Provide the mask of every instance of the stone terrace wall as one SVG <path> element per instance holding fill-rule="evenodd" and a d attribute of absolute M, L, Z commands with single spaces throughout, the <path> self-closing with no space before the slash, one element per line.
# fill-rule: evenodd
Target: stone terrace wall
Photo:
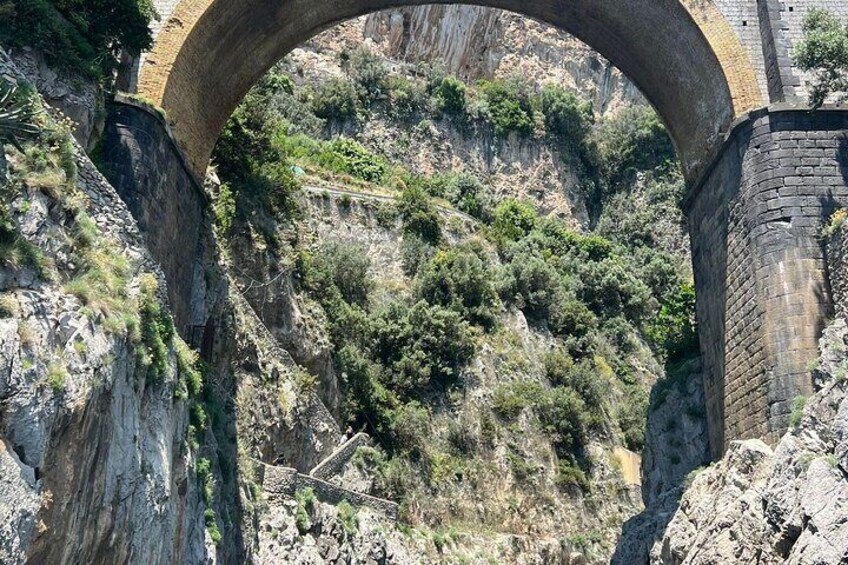
<path fill-rule="evenodd" d="M 370 438 L 368 434 L 362 433 L 358 433 L 342 445 L 327 458 L 310 471 L 310 475 L 319 479 L 327 480 L 340 473 L 359 447 L 370 445 Z"/>
<path fill-rule="evenodd" d="M 697 308 L 704 359 L 704 382 L 713 457 L 722 454 L 727 440 L 759 437 L 773 442 L 785 431 L 791 401 L 796 395 L 810 392 L 810 378 L 805 366 L 817 355 L 817 340 L 831 305 L 820 233 L 824 220 L 835 207 L 848 204 L 848 111 L 822 110 L 814 114 L 804 111 L 761 110 L 737 126 L 718 161 L 702 183 L 695 187 L 687 200 L 698 301 Z"/>
<path fill-rule="evenodd" d="M 338 504 L 345 501 L 356 507 L 366 507 L 383 514 L 392 521 L 397 521 L 399 508 L 396 503 L 339 487 L 323 480 L 314 477 L 301 474 L 294 469 L 283 467 L 265 465 L 260 463 L 258 477 L 262 484 L 264 490 L 272 499 L 279 497 L 292 498 L 299 489 L 312 488 L 319 500 L 328 504 Z"/>

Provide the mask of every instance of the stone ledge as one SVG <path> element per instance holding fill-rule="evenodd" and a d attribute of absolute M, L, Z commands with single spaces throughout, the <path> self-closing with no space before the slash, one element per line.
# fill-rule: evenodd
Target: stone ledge
<path fill-rule="evenodd" d="M 326 480 L 340 473 L 359 447 L 370 445 L 370 437 L 365 433 L 360 432 L 356 434 L 339 447 L 329 456 L 311 470 L 309 475 L 316 478 Z"/>

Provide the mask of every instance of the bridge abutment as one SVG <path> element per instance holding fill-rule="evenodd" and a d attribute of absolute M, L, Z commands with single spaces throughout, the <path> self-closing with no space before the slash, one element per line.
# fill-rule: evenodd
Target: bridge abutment
<path fill-rule="evenodd" d="M 777 107 L 756 111 L 737 122 L 716 161 L 690 193 L 686 203 L 691 235 L 701 345 L 704 358 L 704 384 L 713 457 L 721 456 L 729 440 L 757 437 L 773 443 L 785 432 L 794 397 L 812 393 L 808 364 L 817 357 L 817 342 L 825 320 L 832 310 L 821 230 L 835 208 L 848 204 L 848 112 L 842 110 L 809 111 Z"/>

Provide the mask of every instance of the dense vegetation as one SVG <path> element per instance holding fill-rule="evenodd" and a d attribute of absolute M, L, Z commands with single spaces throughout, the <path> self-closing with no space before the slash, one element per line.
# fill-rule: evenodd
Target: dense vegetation
<path fill-rule="evenodd" d="M 803 38 L 793 54 L 794 61 L 802 70 L 812 72 L 814 79 L 809 95 L 811 107 L 819 108 L 829 96 L 835 95 L 838 101 L 844 101 L 848 93 L 848 22 L 842 23 L 833 14 L 821 9 L 811 9 L 805 16 L 803 23 Z"/>
<path fill-rule="evenodd" d="M 411 78 L 390 74 L 376 56 L 362 49 L 342 55 L 346 76 L 314 87 L 295 87 L 286 75 L 273 71 L 253 90 L 229 122 L 214 155 L 224 185 L 215 202 L 219 235 L 228 235 L 239 222 L 259 229 L 269 246 L 276 248 L 302 291 L 321 305 L 332 347 L 336 375 L 342 375 L 342 416 L 346 424 L 368 431 L 386 451 L 379 458 L 383 488 L 394 497 L 404 496 L 410 487 L 410 464 L 431 487 L 483 458 L 501 433 L 510 436 L 527 417 L 550 442 L 556 455 L 559 484 L 590 489 L 586 474 L 593 464 L 586 451 L 590 438 L 605 438 L 639 451 L 643 444 L 647 396 L 637 360 L 646 353 L 675 364 L 696 353 L 693 292 L 687 259 L 670 246 L 683 221 L 678 205 L 683 189 L 670 140 L 655 113 L 637 108 L 596 124 L 590 105 L 562 88 L 547 87 L 536 93 L 518 78 L 470 85 L 432 69 Z M 530 204 L 509 198 L 496 203 L 484 180 L 466 172 L 417 175 L 337 133 L 366 120 L 375 112 L 402 123 L 425 119 L 450 120 L 462 127 L 488 127 L 495 136 L 523 135 L 558 144 L 580 172 L 589 197 L 597 202 L 597 232 L 577 234 L 559 221 L 539 216 Z M 399 225 L 404 234 L 402 252 L 409 289 L 376 301 L 367 252 L 351 244 L 307 245 L 294 230 L 281 242 L 279 227 L 296 217 L 297 166 L 312 175 L 395 196 L 394 204 L 380 206 L 376 218 L 389 229 Z M 520 310 L 533 327 L 553 340 L 540 382 L 521 378 L 522 362 L 516 361 L 515 378 L 505 360 L 503 381 L 478 423 L 451 423 L 448 452 L 428 437 L 433 415 L 457 409 L 456 398 L 464 392 L 470 363 L 484 346 L 509 340 L 503 321 L 506 312 Z M 447 243 L 445 222 L 433 202 L 438 200 L 478 219 L 481 235 L 454 246 Z M 518 445 L 509 447 L 515 477 L 527 476 Z M 257 204 L 272 215 L 276 231 L 263 228 Z"/>
<path fill-rule="evenodd" d="M 0 43 L 10 46 L 30 46 L 43 54 L 49 64 L 55 68 L 96 78 L 108 76 L 117 64 L 122 49 L 136 55 L 151 45 L 149 22 L 157 16 L 151 0 L 0 0 Z"/>

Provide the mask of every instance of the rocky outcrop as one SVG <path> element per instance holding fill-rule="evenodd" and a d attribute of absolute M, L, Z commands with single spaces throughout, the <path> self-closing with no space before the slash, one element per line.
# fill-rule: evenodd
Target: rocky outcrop
<path fill-rule="evenodd" d="M 848 452 L 848 384 L 845 379 L 848 347 L 848 324 L 840 317 L 826 329 L 821 341 L 822 361 L 816 372 L 818 392 L 807 400 L 802 414 L 800 401 L 796 403 L 792 427 L 773 449 L 759 440 L 732 442 L 724 458 L 698 475 L 682 499 L 660 542 L 654 545 L 651 554 L 652 562 L 674 564 L 757 563 L 835 564 L 848 562 Z"/>
<path fill-rule="evenodd" d="M 684 365 L 676 378 L 671 377 L 655 386 L 652 394 L 645 431 L 646 442 L 642 462 L 642 497 L 645 507 L 644 511 L 627 521 L 623 526 L 612 562 L 618 565 L 633 565 L 648 562 L 651 549 L 655 542 L 662 537 L 666 527 L 677 509 L 679 500 L 688 484 L 687 478 L 697 474 L 699 468 L 708 464 L 710 459 L 707 427 L 699 360 L 693 360 Z"/>

